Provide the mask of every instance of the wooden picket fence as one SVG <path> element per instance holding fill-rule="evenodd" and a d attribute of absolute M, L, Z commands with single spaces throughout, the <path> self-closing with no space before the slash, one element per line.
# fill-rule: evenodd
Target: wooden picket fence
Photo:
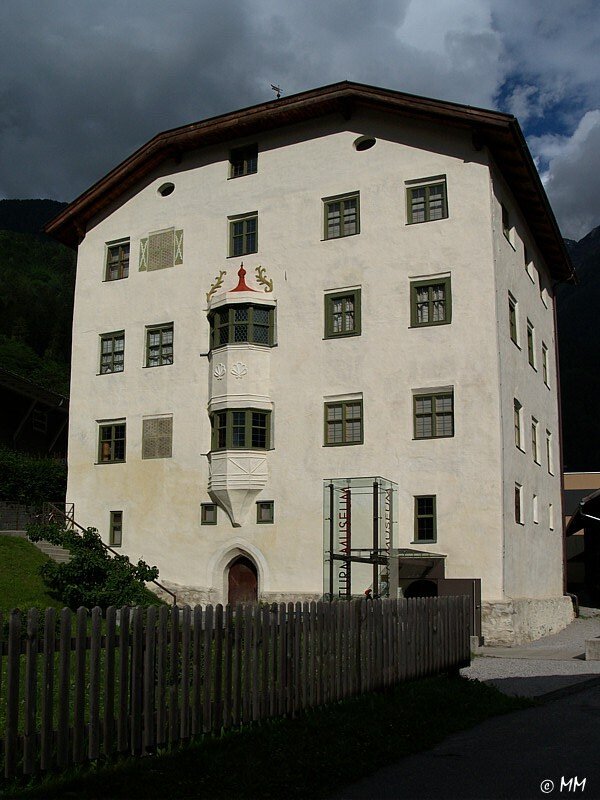
<path fill-rule="evenodd" d="M 0 755 L 6 778 L 37 773 L 115 754 L 143 755 L 206 735 L 220 735 L 222 731 L 298 712 L 357 695 L 390 687 L 398 682 L 459 669 L 470 661 L 469 601 L 466 596 L 410 599 L 237 606 L 116 608 L 70 611 L 47 608 L 42 620 L 37 610 L 9 613 L 7 636 L 0 640 Z"/>

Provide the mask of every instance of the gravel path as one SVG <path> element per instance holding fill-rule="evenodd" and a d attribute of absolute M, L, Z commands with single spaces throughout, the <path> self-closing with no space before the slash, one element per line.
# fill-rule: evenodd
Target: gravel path
<path fill-rule="evenodd" d="M 525 645 L 513 647 L 485 647 L 474 658 L 470 667 L 460 671 L 463 676 L 489 683 L 507 694 L 536 697 L 595 678 L 600 682 L 600 661 L 585 661 L 585 639 L 600 638 L 600 611 L 596 609 L 581 609 L 582 615 L 561 632 Z"/>

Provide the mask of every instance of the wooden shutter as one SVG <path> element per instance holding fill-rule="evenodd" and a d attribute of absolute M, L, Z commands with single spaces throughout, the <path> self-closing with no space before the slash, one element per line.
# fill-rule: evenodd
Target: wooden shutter
<path fill-rule="evenodd" d="M 143 420 L 142 443 L 142 459 L 165 458 L 170 458 L 172 455 L 172 437 L 173 421 L 172 417 L 159 417 L 157 418 L 148 418 Z"/>

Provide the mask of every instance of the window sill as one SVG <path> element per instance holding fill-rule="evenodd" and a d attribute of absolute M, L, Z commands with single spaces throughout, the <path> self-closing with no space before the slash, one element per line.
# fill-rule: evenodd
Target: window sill
<path fill-rule="evenodd" d="M 103 278 L 102 282 L 105 283 L 114 283 L 122 280 L 126 280 L 129 276 L 128 274 L 128 276 L 124 276 L 119 278 Z"/>
<path fill-rule="evenodd" d="M 525 455 L 526 453 L 526 451 L 521 447 L 517 445 L 515 445 L 515 448 L 521 453 Z"/>
<path fill-rule="evenodd" d="M 110 375 L 119 374 L 123 374 L 125 370 L 118 370 L 120 371 L 112 370 L 114 371 L 106 372 L 96 373 L 96 376 Z"/>
<path fill-rule="evenodd" d="M 534 462 L 537 466 L 541 466 L 541 462 L 535 459 L 534 458 Z"/>
<path fill-rule="evenodd" d="M 455 434 L 450 435 L 435 436 L 425 437 L 419 437 L 413 436 L 413 441 L 426 441 L 443 439 L 447 439 L 454 438 Z"/>
<path fill-rule="evenodd" d="M 515 341 L 515 340 L 511 338 L 511 341 L 518 350 L 521 351 L 522 349 L 519 343 Z"/>
<path fill-rule="evenodd" d="M 529 362 L 528 362 L 530 367 L 536 372 L 538 371 L 536 366 L 532 364 Z"/>
<path fill-rule="evenodd" d="M 437 539 L 422 539 L 420 540 L 413 540 L 412 539 L 411 544 L 421 545 L 426 544 L 437 544 Z"/>
<path fill-rule="evenodd" d="M 417 329 L 421 328 L 438 327 L 451 324 L 451 320 L 446 320 L 439 322 L 417 323 L 411 322 L 408 329 L 417 328 Z"/>
<path fill-rule="evenodd" d="M 229 175 L 227 179 L 228 181 L 232 180 L 236 180 L 242 178 L 247 177 L 258 174 L 257 170 L 253 172 L 248 172 L 241 175 Z"/>
<path fill-rule="evenodd" d="M 360 235 L 361 231 L 360 230 L 354 233 L 342 235 L 334 237 L 324 237 L 320 240 L 323 241 L 337 241 L 341 239 L 346 239 L 350 238 L 354 236 Z"/>
<path fill-rule="evenodd" d="M 244 257 L 248 255 L 251 255 L 258 254 L 258 250 L 254 250 L 256 251 L 250 251 L 238 254 L 231 254 L 226 257 L 227 259 L 231 259 Z"/>
<path fill-rule="evenodd" d="M 361 335 L 361 331 L 356 331 L 352 332 L 336 333 L 328 334 L 324 334 L 323 341 L 340 339 L 356 337 Z"/>
<path fill-rule="evenodd" d="M 141 367 L 144 369 L 152 369 L 156 368 L 173 366 L 175 362 L 171 362 L 171 363 L 152 365 L 145 364 Z"/>
<path fill-rule="evenodd" d="M 448 214 L 446 216 L 434 219 L 430 219 L 418 221 L 407 221 L 405 226 L 410 226 L 424 224 L 430 222 L 440 222 L 449 218 Z"/>
<path fill-rule="evenodd" d="M 279 343 L 269 344 L 260 344 L 253 342 L 237 342 L 233 343 L 229 343 L 218 345 L 217 347 L 210 349 L 208 353 L 201 353 L 200 356 L 210 357 L 215 354 L 228 347 L 233 347 L 246 350 L 256 348 L 260 351 L 277 347 Z"/>
<path fill-rule="evenodd" d="M 350 446 L 363 445 L 364 441 L 362 440 L 358 442 L 348 442 L 324 443 L 322 447 L 341 447 Z"/>
<path fill-rule="evenodd" d="M 110 461 L 94 462 L 95 467 L 96 466 L 101 466 L 108 465 L 106 466 L 113 465 L 124 464 L 127 462 L 124 460 L 121 461 Z"/>

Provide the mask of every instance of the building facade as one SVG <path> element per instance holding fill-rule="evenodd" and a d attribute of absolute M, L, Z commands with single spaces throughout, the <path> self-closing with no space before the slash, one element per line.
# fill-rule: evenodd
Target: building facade
<path fill-rule="evenodd" d="M 327 593 L 324 488 L 335 479 L 380 476 L 394 486 L 393 549 L 443 555 L 447 578 L 481 578 L 484 635 L 489 642 L 521 641 L 560 629 L 571 617 L 571 604 L 563 595 L 563 547 L 553 285 L 574 276 L 558 230 L 515 119 L 509 116 L 344 82 L 160 134 L 73 203 L 46 230 L 78 249 L 70 415 L 68 500 L 74 502 L 79 523 L 97 527 L 108 542 L 159 567 L 161 579 L 188 602 L 217 602 L 256 597 L 263 600 L 314 599 Z"/>

